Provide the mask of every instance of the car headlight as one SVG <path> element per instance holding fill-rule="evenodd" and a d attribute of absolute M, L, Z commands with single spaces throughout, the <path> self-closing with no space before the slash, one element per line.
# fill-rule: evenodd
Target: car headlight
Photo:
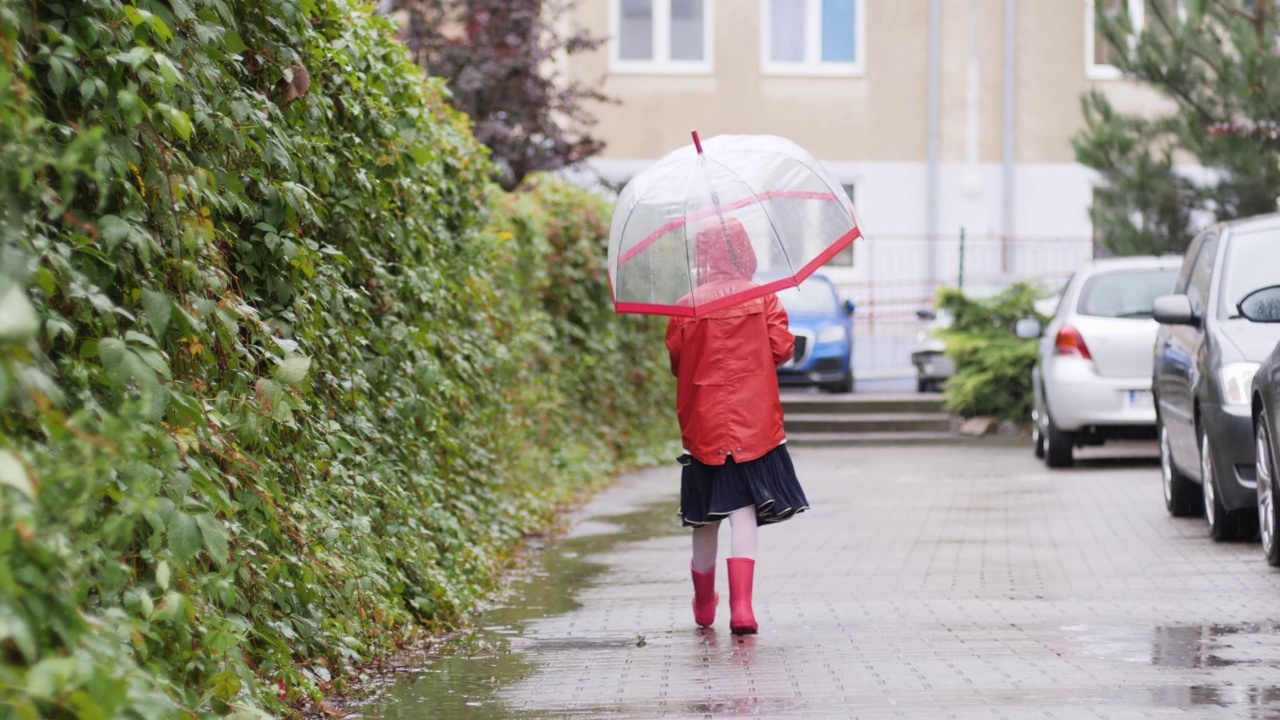
<path fill-rule="evenodd" d="M 844 341 L 847 337 L 845 328 L 838 326 L 834 326 L 826 329 L 817 334 L 817 343 L 827 343 Z"/>
<path fill-rule="evenodd" d="M 1258 363 L 1239 362 L 1226 365 L 1220 370 L 1224 400 L 1227 405 L 1247 405 L 1250 401 L 1252 379 L 1261 364 Z"/>

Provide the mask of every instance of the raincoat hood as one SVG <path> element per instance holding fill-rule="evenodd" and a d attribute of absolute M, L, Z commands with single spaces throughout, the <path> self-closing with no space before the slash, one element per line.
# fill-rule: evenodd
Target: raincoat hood
<path fill-rule="evenodd" d="M 740 280 L 751 280 L 757 270 L 757 259 L 746 230 L 740 221 L 731 217 L 717 217 L 701 225 L 697 231 L 696 241 L 697 278 L 699 286 L 713 283 Z"/>

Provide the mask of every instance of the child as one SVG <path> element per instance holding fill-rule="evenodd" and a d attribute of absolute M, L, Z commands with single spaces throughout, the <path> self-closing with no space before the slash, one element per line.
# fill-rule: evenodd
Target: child
<path fill-rule="evenodd" d="M 783 307 L 773 293 L 714 310 L 698 318 L 671 318 L 666 335 L 672 370 L 678 379 L 677 408 L 684 446 L 680 515 L 684 526 L 693 526 L 691 570 L 694 588 L 693 609 L 695 622 L 704 628 L 713 624 L 718 598 L 714 584 L 719 524 L 727 516 L 732 531 L 731 554 L 727 561 L 730 593 L 731 631 L 738 635 L 758 632 L 752 608 L 752 589 L 758 525 L 779 522 L 808 507 L 786 447 L 776 368 L 793 356 L 794 342 Z M 697 286 L 688 299 L 701 305 L 752 288 L 757 261 L 743 224 L 732 218 L 716 218 L 700 228 L 696 236 Z"/>

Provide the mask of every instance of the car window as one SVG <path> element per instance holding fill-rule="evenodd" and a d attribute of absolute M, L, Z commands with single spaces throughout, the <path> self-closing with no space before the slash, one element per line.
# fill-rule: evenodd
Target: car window
<path fill-rule="evenodd" d="M 1082 288 L 1076 310 L 1081 315 L 1117 318 L 1151 318 L 1153 299 L 1171 292 L 1178 273 L 1176 268 L 1161 269 L 1121 270 L 1097 274 L 1087 279 Z"/>
<path fill-rule="evenodd" d="M 1218 235 L 1211 235 L 1206 237 L 1201 246 L 1187 281 L 1186 294 L 1190 300 L 1193 309 L 1198 315 L 1204 312 L 1209 294 L 1209 289 L 1217 254 L 1218 242 Z"/>
<path fill-rule="evenodd" d="M 1216 234 L 1215 230 L 1209 229 L 1194 238 L 1188 248 L 1184 256 L 1185 260 L 1179 273 L 1172 292 L 1176 294 L 1186 294 L 1191 269 L 1202 245 L 1206 238 Z"/>
<path fill-rule="evenodd" d="M 1232 233 L 1223 257 L 1222 291 L 1219 317 L 1235 316 L 1237 303 L 1250 292 L 1265 287 L 1280 284 L 1280 230 L 1263 230 L 1245 233 Z"/>
<path fill-rule="evenodd" d="M 800 287 L 784 289 L 778 292 L 777 296 L 789 314 L 833 314 L 837 312 L 836 298 L 831 288 L 827 283 L 819 281 L 801 282 Z"/>
<path fill-rule="evenodd" d="M 1068 297 L 1071 291 L 1076 278 L 1076 274 L 1072 273 L 1058 291 L 1052 305 L 1053 309 L 1047 316 L 1051 318 L 1056 317 L 1061 313 Z"/>

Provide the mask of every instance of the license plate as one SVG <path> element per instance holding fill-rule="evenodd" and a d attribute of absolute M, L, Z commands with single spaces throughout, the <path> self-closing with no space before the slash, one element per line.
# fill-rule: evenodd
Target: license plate
<path fill-rule="evenodd" d="M 1127 403 L 1129 408 L 1152 408 L 1154 405 L 1152 392 L 1148 390 L 1130 390 L 1127 394 Z"/>

